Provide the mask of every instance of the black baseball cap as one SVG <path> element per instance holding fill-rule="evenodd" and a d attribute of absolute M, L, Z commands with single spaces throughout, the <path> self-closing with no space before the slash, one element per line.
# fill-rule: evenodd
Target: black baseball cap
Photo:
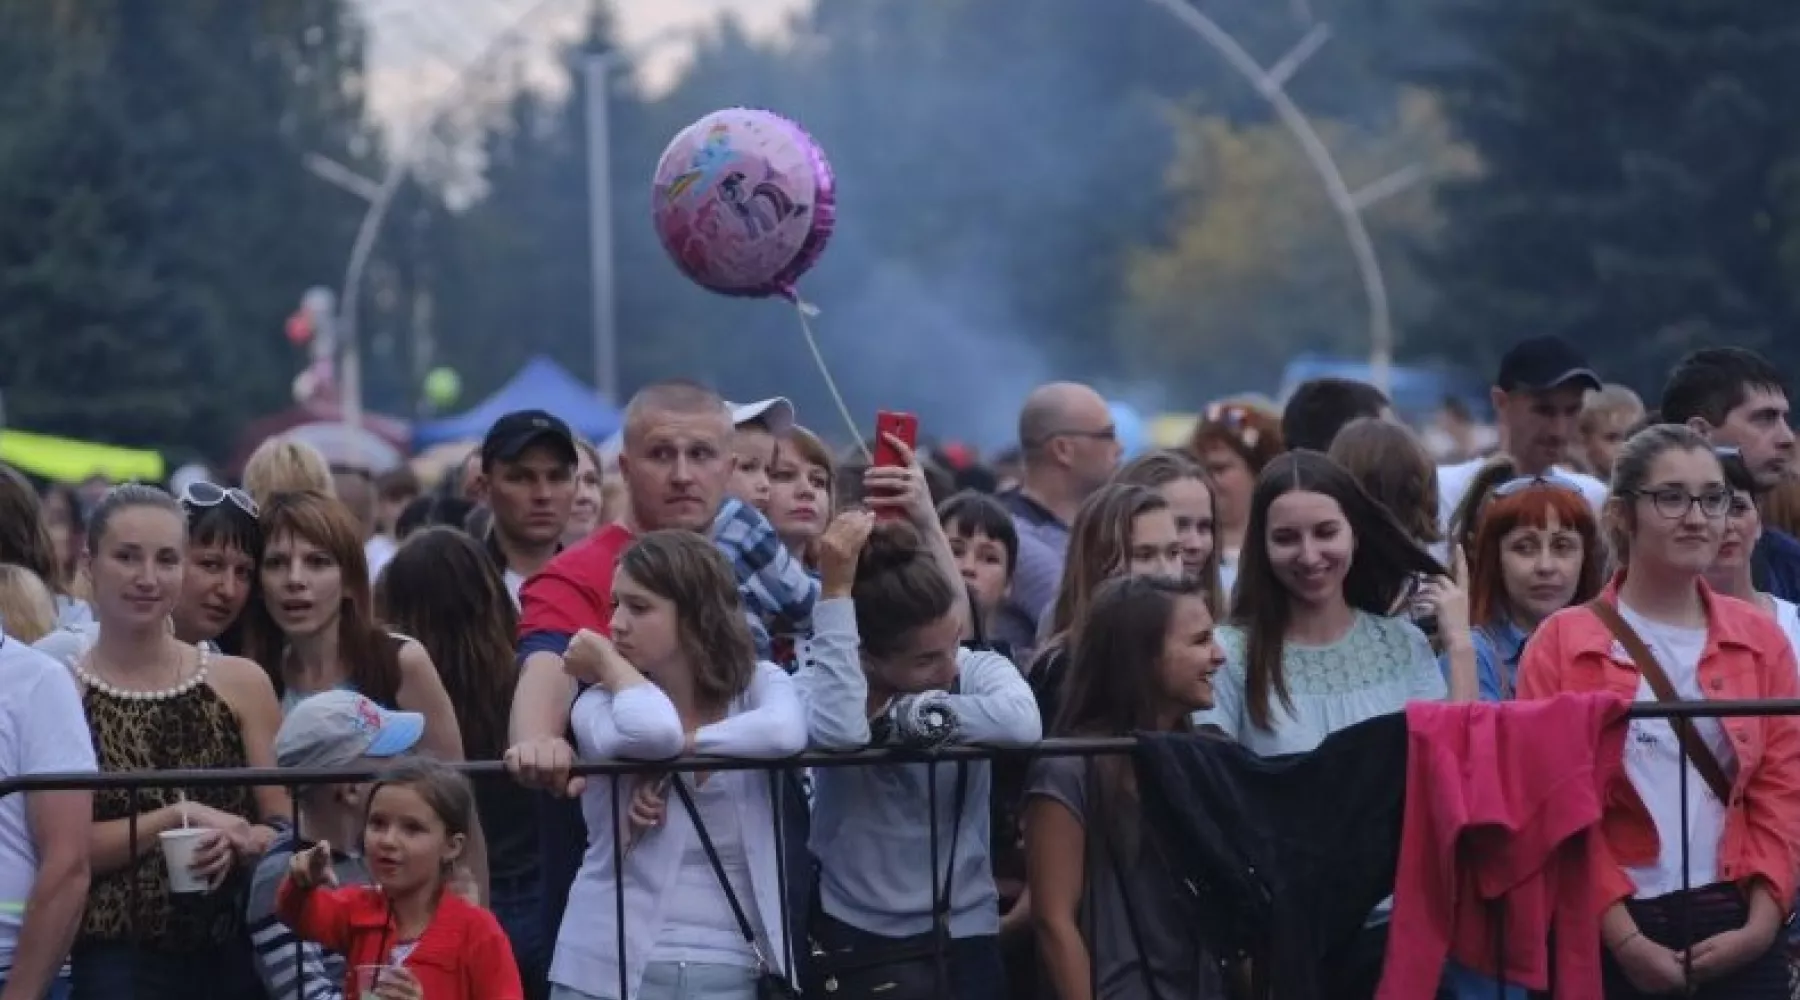
<path fill-rule="evenodd" d="M 1502 358 L 1495 384 L 1501 390 L 1511 392 L 1516 390 L 1533 391 L 1549 390 L 1573 383 L 1597 390 L 1602 387 L 1601 379 L 1580 350 L 1563 338 L 1555 335 L 1545 335 L 1526 339 L 1513 346 Z"/>
<path fill-rule="evenodd" d="M 565 422 L 543 410 L 525 410 L 505 414 L 491 426 L 481 445 L 481 461 L 484 471 L 497 461 L 509 462 L 518 460 L 528 448 L 538 444 L 548 445 L 569 465 L 578 464 L 578 455 L 573 433 Z"/>

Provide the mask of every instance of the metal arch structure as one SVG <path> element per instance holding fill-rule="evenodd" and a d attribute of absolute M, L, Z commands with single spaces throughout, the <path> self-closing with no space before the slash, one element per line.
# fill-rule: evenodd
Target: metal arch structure
<path fill-rule="evenodd" d="M 1226 29 L 1186 0 L 1145 0 L 1169 13 L 1216 51 L 1229 66 L 1249 81 L 1295 138 L 1339 216 L 1357 266 L 1369 308 L 1370 365 L 1375 387 L 1388 392 L 1394 345 L 1390 302 L 1383 269 L 1361 213 L 1363 208 L 1416 182 L 1425 173 L 1414 165 L 1353 193 L 1330 151 L 1309 120 L 1285 91 L 1285 82 L 1331 37 L 1328 27 L 1318 23 L 1274 67 L 1264 68 Z"/>

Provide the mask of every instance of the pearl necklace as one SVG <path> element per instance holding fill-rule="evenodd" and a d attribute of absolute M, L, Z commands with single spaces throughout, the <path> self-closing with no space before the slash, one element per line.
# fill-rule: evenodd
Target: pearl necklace
<path fill-rule="evenodd" d="M 192 691 L 205 682 L 208 671 L 208 653 L 203 649 L 199 650 L 198 664 L 194 673 L 184 680 L 170 688 L 152 691 L 141 691 L 122 688 L 105 681 L 85 668 L 93 660 L 91 649 L 72 666 L 75 676 L 83 685 L 111 698 L 135 702 L 158 702 L 176 699 Z"/>

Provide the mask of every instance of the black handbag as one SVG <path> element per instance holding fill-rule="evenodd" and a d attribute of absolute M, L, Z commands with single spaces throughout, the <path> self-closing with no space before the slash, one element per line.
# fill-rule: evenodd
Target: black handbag
<path fill-rule="evenodd" d="M 953 995 L 948 957 L 951 940 L 949 924 L 957 839 L 967 797 L 968 763 L 958 761 L 949 856 L 941 892 L 932 901 L 932 930 L 908 938 L 884 939 L 874 946 L 828 947 L 815 943 L 804 991 L 809 1000 L 942 1000 Z M 815 903 L 815 921 L 837 923 Z M 867 938 L 874 936 L 859 932 L 858 937 Z M 815 933 L 815 939 L 832 936 Z"/>
<path fill-rule="evenodd" d="M 672 784 L 683 807 L 687 813 L 732 911 L 740 930 L 757 962 L 756 993 L 758 1000 L 800 1000 L 800 995 L 788 978 L 770 964 L 763 954 L 747 915 L 730 883 L 719 856 L 682 777 L 678 774 L 672 777 Z"/>

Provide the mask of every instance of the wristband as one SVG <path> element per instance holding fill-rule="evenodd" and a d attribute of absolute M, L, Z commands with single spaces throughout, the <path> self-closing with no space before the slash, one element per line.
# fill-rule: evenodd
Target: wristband
<path fill-rule="evenodd" d="M 1641 930 L 1635 930 L 1616 943 L 1609 946 L 1611 951 L 1618 953 L 1627 945 L 1633 941 L 1643 936 Z"/>

